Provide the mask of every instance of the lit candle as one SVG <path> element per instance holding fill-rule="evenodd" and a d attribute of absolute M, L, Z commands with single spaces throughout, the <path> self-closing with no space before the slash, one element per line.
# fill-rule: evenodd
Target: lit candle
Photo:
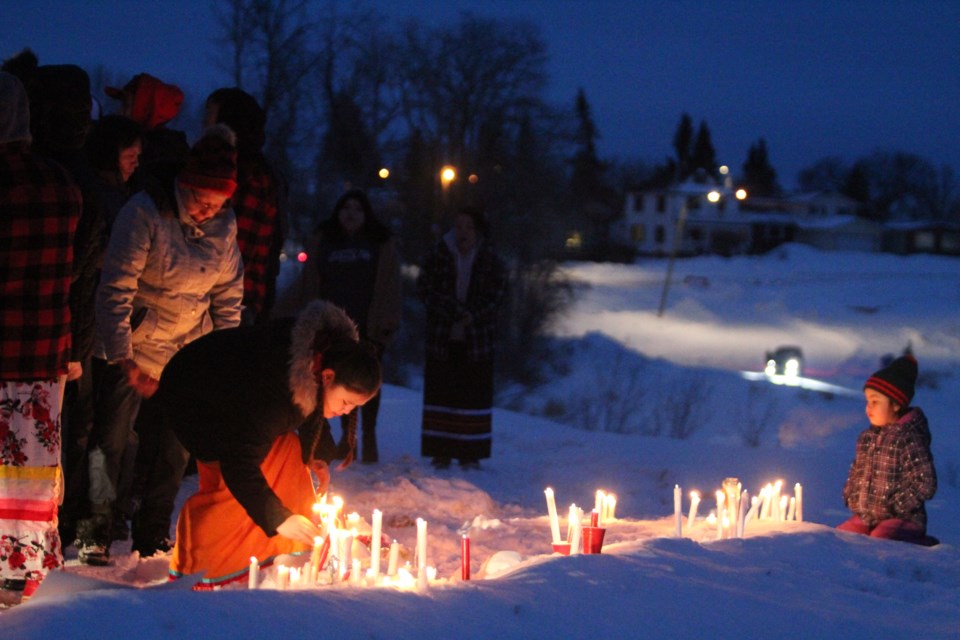
<path fill-rule="evenodd" d="M 615 494 L 609 493 L 604 496 L 604 507 L 601 513 L 601 521 L 604 525 L 615 520 L 615 510 L 617 502 L 617 498 Z"/>
<path fill-rule="evenodd" d="M 604 504 L 606 493 L 602 490 L 597 490 L 595 496 L 595 508 L 598 512 L 598 513 L 602 511 Z"/>
<path fill-rule="evenodd" d="M 553 544 L 557 544 L 561 542 L 558 516 L 553 488 L 548 487 L 544 491 L 546 498 L 550 523 Z"/>
<path fill-rule="evenodd" d="M 778 506 L 778 519 L 781 521 L 785 521 L 787 514 L 787 509 L 789 497 L 786 495 L 781 495 Z"/>
<path fill-rule="evenodd" d="M 427 522 L 419 517 L 416 522 L 417 526 L 417 564 L 418 576 L 425 575 L 427 550 Z"/>
<path fill-rule="evenodd" d="M 286 590 L 288 586 L 289 582 L 289 568 L 282 564 L 277 566 L 277 586 L 279 590 Z"/>
<path fill-rule="evenodd" d="M 464 534 L 461 539 L 461 576 L 462 580 L 470 580 L 470 575 L 471 571 L 470 566 L 470 539 L 468 535 Z"/>
<path fill-rule="evenodd" d="M 796 483 L 794 488 L 796 501 L 796 517 L 797 521 L 803 521 L 803 500 L 802 487 L 800 483 Z"/>
<path fill-rule="evenodd" d="M 590 523 L 590 527 L 599 527 L 600 519 L 600 513 L 595 509 L 591 510 Z"/>
<path fill-rule="evenodd" d="M 695 521 L 700 500 L 700 494 L 696 491 L 691 491 L 690 496 L 691 501 L 688 518 L 688 528 L 692 530 Z"/>
<path fill-rule="evenodd" d="M 361 561 L 355 557 L 351 562 L 350 584 L 357 586 L 362 585 L 362 576 Z"/>
<path fill-rule="evenodd" d="M 387 572 L 388 576 L 394 576 L 397 574 L 399 557 L 399 543 L 395 540 L 393 540 L 390 546 L 388 560 L 388 567 Z"/>
<path fill-rule="evenodd" d="M 248 579 L 248 589 L 257 589 L 258 585 L 258 562 L 256 557 L 251 557 L 250 561 Z"/>
<path fill-rule="evenodd" d="M 724 512 L 725 493 L 719 490 L 715 493 L 717 505 L 716 514 L 717 512 L 717 539 L 722 539 L 723 535 L 723 529 L 725 517 Z"/>
<path fill-rule="evenodd" d="M 682 495 L 680 486 L 675 483 L 674 492 L 674 508 L 675 530 L 675 537 L 679 538 L 682 537 Z"/>
<path fill-rule="evenodd" d="M 380 558 L 382 527 L 382 512 L 374 508 L 372 516 L 371 551 L 371 568 L 374 580 L 378 577 L 380 572 Z"/>
<path fill-rule="evenodd" d="M 785 518 L 789 521 L 795 520 L 796 506 L 796 500 L 794 496 L 789 497 L 789 504 L 787 512 L 787 517 Z"/>

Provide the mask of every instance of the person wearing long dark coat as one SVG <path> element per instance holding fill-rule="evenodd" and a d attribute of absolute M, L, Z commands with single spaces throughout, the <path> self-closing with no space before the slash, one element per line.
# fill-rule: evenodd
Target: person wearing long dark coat
<path fill-rule="evenodd" d="M 489 229 L 482 211 L 466 206 L 456 214 L 453 229 L 444 235 L 424 264 L 417 281 L 417 291 L 425 305 L 427 314 L 426 356 L 422 424 L 422 455 L 432 458 L 432 465 L 446 469 L 455 457 L 465 469 L 479 468 L 479 460 L 491 457 L 492 442 L 492 409 L 494 390 L 494 357 L 498 315 L 506 287 L 505 268 L 488 240 Z"/>

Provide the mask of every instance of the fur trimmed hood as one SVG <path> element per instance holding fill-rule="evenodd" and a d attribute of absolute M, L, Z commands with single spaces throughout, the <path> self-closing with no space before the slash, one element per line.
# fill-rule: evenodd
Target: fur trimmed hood
<path fill-rule="evenodd" d="M 347 339 L 357 342 L 359 337 L 356 325 L 340 307 L 323 300 L 315 300 L 310 303 L 298 314 L 292 331 L 288 375 L 289 386 L 294 404 L 299 408 L 306 418 L 316 410 L 320 390 L 313 369 L 315 347 L 323 349 L 337 339 Z M 320 332 L 324 334 L 318 339 Z"/>

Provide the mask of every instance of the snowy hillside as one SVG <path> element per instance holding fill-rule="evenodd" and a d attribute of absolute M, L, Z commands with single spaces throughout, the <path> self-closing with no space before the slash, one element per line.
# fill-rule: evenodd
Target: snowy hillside
<path fill-rule="evenodd" d="M 428 560 L 439 576 L 427 592 L 341 586 L 295 591 L 229 589 L 202 594 L 165 584 L 166 561 L 117 554 L 115 566 L 99 569 L 68 563 L 67 573 L 45 583 L 31 602 L 0 613 L 4 638 L 140 638 L 193 637 L 251 638 L 318 635 L 340 638 L 628 638 L 676 638 L 688 635 L 722 638 L 956 638 L 960 632 L 960 423 L 960 382 L 955 375 L 960 361 L 960 262 L 941 258 L 827 254 L 791 245 L 766 257 L 729 259 L 707 258 L 678 261 L 664 317 L 656 318 L 665 265 L 661 260 L 631 265 L 574 264 L 567 267 L 578 283 L 578 304 L 557 328 L 558 367 L 550 384 L 529 391 L 505 390 L 494 420 L 494 453 L 480 471 L 436 471 L 419 456 L 420 395 L 417 391 L 387 386 L 381 410 L 381 465 L 352 467 L 333 476 L 332 490 L 366 521 L 375 507 L 384 512 L 384 533 L 413 549 L 418 517 L 429 522 Z M 929 548 L 838 533 L 832 527 L 847 517 L 840 495 L 858 433 L 866 426 L 860 387 L 886 353 L 898 353 L 909 342 L 920 362 L 921 378 L 915 399 L 930 419 L 940 489 L 928 506 L 930 530 L 943 544 Z M 804 522 L 751 521 L 743 539 L 719 539 L 709 517 L 715 492 L 727 476 L 737 476 L 751 495 L 776 479 L 803 485 Z M 601 556 L 552 555 L 544 489 L 554 488 L 562 517 L 572 501 L 589 510 L 597 488 L 617 494 L 617 520 L 608 526 Z M 741 372 L 761 369 L 765 351 L 786 343 L 803 347 L 809 376 L 850 391 L 827 393 L 745 379 Z M 696 523 L 674 538 L 673 486 L 682 486 L 685 516 L 691 489 L 704 495 Z M 460 531 L 470 532 L 474 581 L 460 582 Z M 104 580 L 110 584 L 76 593 L 79 579 Z"/>

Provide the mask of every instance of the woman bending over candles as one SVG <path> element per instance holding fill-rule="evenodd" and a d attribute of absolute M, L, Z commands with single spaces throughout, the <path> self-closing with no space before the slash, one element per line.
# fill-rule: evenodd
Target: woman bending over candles
<path fill-rule="evenodd" d="M 837 527 L 841 530 L 877 537 L 928 545 L 937 544 L 936 539 L 926 535 L 927 518 L 924 503 L 936 493 L 937 481 L 930 448 L 931 436 L 926 417 L 920 408 L 908 406 L 914 394 L 918 370 L 916 358 L 908 354 L 898 358 L 872 375 L 864 385 L 866 413 L 871 425 L 858 436 L 855 457 L 843 493 L 845 503 L 855 515 Z"/>
<path fill-rule="evenodd" d="M 172 577 L 206 571 L 201 584 L 208 587 L 246 578 L 251 555 L 260 559 L 263 566 L 279 554 L 309 551 L 320 531 L 311 519 L 315 495 L 310 470 L 316 473 L 322 494 L 330 478 L 327 463 L 337 455 L 338 447 L 331 435 L 327 419 L 348 414 L 365 403 L 379 390 L 381 382 L 380 364 L 373 346 L 359 342 L 356 328 L 345 312 L 330 303 L 315 300 L 297 316 L 250 327 L 242 327 L 212 333 L 180 350 L 165 369 L 158 393 L 167 426 L 198 461 L 199 491 L 187 500 L 180 512 L 170 571 Z M 352 462 L 356 426 L 348 431 L 348 453 L 341 468 Z"/>

